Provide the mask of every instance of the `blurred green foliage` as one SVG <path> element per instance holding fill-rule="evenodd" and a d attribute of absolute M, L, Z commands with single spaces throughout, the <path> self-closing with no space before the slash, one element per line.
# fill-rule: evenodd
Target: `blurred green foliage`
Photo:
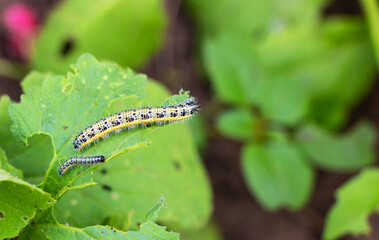
<path fill-rule="evenodd" d="M 379 193 L 378 189 L 379 181 L 379 169 L 375 168 L 368 168 L 363 170 L 358 176 L 344 184 L 341 188 L 337 190 L 336 197 L 337 201 L 328 214 L 326 221 L 323 239 L 336 239 L 343 235 L 350 233 L 356 235 L 369 234 L 371 230 L 368 219 L 371 213 L 378 211 L 379 205 Z"/>
<path fill-rule="evenodd" d="M 234 105 L 254 105 L 259 107 L 265 117 L 289 125 L 294 125 L 303 120 L 314 121 L 327 128 L 333 129 L 340 128 L 345 124 L 349 111 L 364 94 L 371 85 L 375 67 L 374 57 L 371 51 L 370 43 L 364 23 L 357 19 L 340 19 L 329 20 L 318 28 L 301 26 L 294 29 L 273 34 L 261 41 L 222 32 L 219 37 L 205 38 L 203 45 L 203 52 L 205 69 L 209 76 L 219 99 Z"/>
<path fill-rule="evenodd" d="M 204 240 L 221 240 L 223 239 L 222 235 L 218 226 L 215 222 L 211 221 L 204 227 L 198 231 L 196 232 L 190 232 L 182 234 L 181 235 L 181 239 L 184 240 L 197 240 L 201 239 Z"/>
<path fill-rule="evenodd" d="M 343 171 L 347 171 L 358 170 L 363 167 L 374 163 L 375 159 L 375 144 L 377 140 L 374 127 L 370 124 L 366 122 L 361 122 L 348 132 L 342 135 L 338 135 L 327 131 L 327 130 L 311 125 L 302 127 L 296 134 L 296 140 L 315 165 L 326 170 Z"/>
<path fill-rule="evenodd" d="M 242 168 L 247 185 L 252 189 L 258 200 L 267 210 L 276 210 L 282 207 L 285 207 L 291 210 L 295 210 L 300 208 L 306 204 L 313 186 L 314 178 L 314 169 L 306 162 L 306 158 L 302 152 L 298 150 L 294 144 L 284 141 L 274 141 L 261 144 L 247 144 L 242 151 Z"/>
<path fill-rule="evenodd" d="M 44 71 L 52 71 L 58 73 L 65 73 L 69 67 L 81 54 L 89 52 L 99 58 L 111 60 L 116 62 L 121 65 L 135 68 L 139 67 L 147 61 L 162 44 L 163 40 L 164 32 L 167 22 L 162 0 L 147 0 L 143 1 L 123 0 L 102 0 L 94 2 L 90 0 L 83 0 L 79 1 L 71 0 L 67 0 L 61 2 L 51 13 L 37 40 L 36 47 L 32 59 L 32 65 L 35 70 Z"/>
<path fill-rule="evenodd" d="M 224 135 L 234 139 L 241 140 L 249 140 L 253 134 L 258 132 L 258 129 L 263 127 L 259 125 L 258 117 L 257 119 L 248 109 L 238 108 L 240 109 L 235 109 L 224 112 L 218 117 L 217 126 L 218 129 L 223 132 Z"/>
<path fill-rule="evenodd" d="M 367 26 L 361 18 L 340 16 L 322 17 L 323 8 L 330 2 L 321 0 L 309 1 L 281 1 L 237 0 L 204 1 L 186 0 L 186 7 L 197 27 L 200 56 L 217 98 L 230 106 L 229 110 L 220 114 L 217 123 L 217 129 L 224 135 L 244 142 L 242 153 L 242 170 L 247 184 L 260 203 L 267 209 L 274 210 L 284 207 L 293 211 L 304 207 L 312 192 L 315 167 L 331 171 L 353 171 L 374 163 L 376 134 L 370 123 L 359 123 L 357 127 L 345 134 L 341 134 L 340 130 L 346 127 L 349 114 L 368 91 L 374 79 L 375 69 L 375 59 Z"/>
<path fill-rule="evenodd" d="M 373 45 L 375 50 L 378 65 L 379 67 L 379 27 L 378 29 L 379 23 L 379 5 L 377 1 L 373 0 L 360 0 L 362 7 L 365 12 L 366 17 L 370 30 L 372 42 Z"/>
<path fill-rule="evenodd" d="M 336 195 L 337 200 L 330 210 L 327 217 L 323 235 L 323 239 L 337 239 L 344 235 L 351 234 L 355 235 L 370 234 L 371 230 L 369 223 L 369 216 L 374 213 L 377 213 L 379 205 L 379 192 L 377 187 L 379 183 L 379 169 L 374 167 L 362 170 L 360 174 L 355 177 L 338 189 Z M 347 145 L 345 149 L 346 153 L 337 157 L 350 157 L 346 159 L 354 165 L 356 163 L 351 161 L 351 155 L 360 155 L 359 161 L 364 161 L 372 157 L 364 145 L 373 135 L 365 126 L 361 126 L 357 128 L 350 134 L 350 139 L 342 143 Z M 379 63 L 379 3 L 375 0 L 360 0 L 362 7 L 365 12 L 367 22 L 370 29 L 372 44 L 375 50 L 377 63 Z M 351 145 L 361 144 L 358 152 L 352 150 Z"/>
<path fill-rule="evenodd" d="M 318 21 L 320 13 L 319 9 L 329 1 L 323 0 L 308 0 L 310 1 L 294 0 L 285 1 L 277 0 L 269 0 L 265 1 L 255 0 L 210 0 L 206 1 L 190 0 L 185 0 L 184 3 L 189 13 L 193 18 L 201 34 L 208 35 L 215 35 L 221 32 L 231 32 L 239 34 L 251 35 L 260 35 L 265 34 L 269 31 L 279 29 L 282 25 L 307 24 Z M 211 7 L 212 11 L 208 11 Z"/>

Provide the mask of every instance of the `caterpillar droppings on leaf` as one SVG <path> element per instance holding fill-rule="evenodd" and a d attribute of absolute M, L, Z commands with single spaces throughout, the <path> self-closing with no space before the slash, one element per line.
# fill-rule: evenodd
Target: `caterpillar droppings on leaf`
<path fill-rule="evenodd" d="M 170 106 L 148 107 L 127 110 L 122 112 L 111 115 L 96 122 L 88 127 L 77 135 L 73 143 L 75 149 L 79 151 L 88 146 L 95 141 L 106 137 L 113 132 L 117 133 L 125 129 L 132 129 L 139 126 L 145 126 L 148 124 L 153 124 L 160 125 L 175 122 L 182 121 L 191 117 L 195 114 L 199 106 L 196 102 L 195 98 L 191 97 L 182 102 Z"/>

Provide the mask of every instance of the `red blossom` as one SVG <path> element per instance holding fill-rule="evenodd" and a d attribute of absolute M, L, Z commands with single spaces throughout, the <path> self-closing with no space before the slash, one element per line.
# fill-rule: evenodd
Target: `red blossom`
<path fill-rule="evenodd" d="M 5 10 L 2 15 L 2 23 L 7 31 L 6 39 L 7 41 L 7 50 L 9 54 L 13 57 L 20 58 L 23 60 L 28 60 L 30 56 L 32 47 L 39 28 L 38 19 L 36 12 L 33 9 L 26 5 L 21 3 L 16 3 L 8 6 Z"/>

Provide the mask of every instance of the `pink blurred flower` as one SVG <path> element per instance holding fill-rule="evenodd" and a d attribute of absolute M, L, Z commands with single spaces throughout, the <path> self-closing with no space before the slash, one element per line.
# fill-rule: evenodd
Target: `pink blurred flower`
<path fill-rule="evenodd" d="M 15 3 L 7 7 L 3 13 L 2 18 L 2 23 L 5 27 L 7 31 L 6 39 L 7 41 L 7 46 L 9 54 L 13 57 L 20 58 L 23 60 L 28 60 L 31 54 L 32 47 L 38 31 L 39 27 L 37 15 L 35 11 L 26 5 L 21 3 Z"/>

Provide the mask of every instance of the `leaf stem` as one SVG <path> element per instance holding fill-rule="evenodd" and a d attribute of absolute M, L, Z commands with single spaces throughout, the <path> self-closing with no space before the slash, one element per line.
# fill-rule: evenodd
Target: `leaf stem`
<path fill-rule="evenodd" d="M 370 32 L 372 40 L 376 55 L 377 63 L 379 67 L 379 6 L 377 0 L 361 0 L 361 4 L 366 16 L 370 30 Z"/>

